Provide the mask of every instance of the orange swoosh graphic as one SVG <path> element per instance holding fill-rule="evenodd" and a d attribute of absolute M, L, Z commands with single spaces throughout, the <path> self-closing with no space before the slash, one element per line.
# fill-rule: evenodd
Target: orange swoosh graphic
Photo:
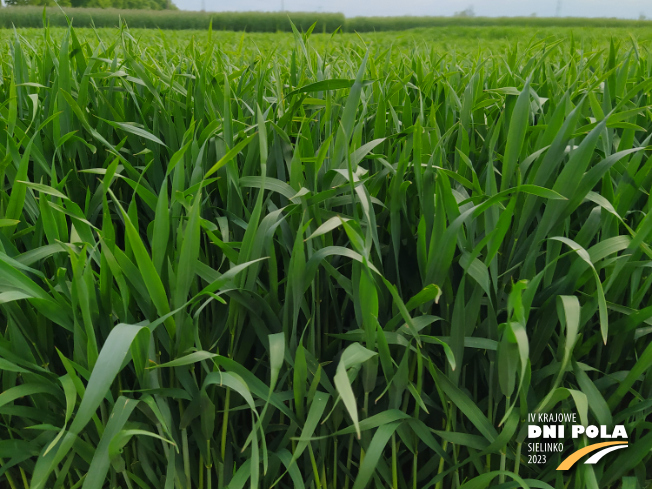
<path fill-rule="evenodd" d="M 601 443 L 593 444 L 578 450 L 569 456 L 558 466 L 556 470 L 567 470 L 571 467 L 581 458 L 585 455 L 601 448 L 614 445 L 621 445 L 629 443 L 627 442 L 603 442 Z"/>

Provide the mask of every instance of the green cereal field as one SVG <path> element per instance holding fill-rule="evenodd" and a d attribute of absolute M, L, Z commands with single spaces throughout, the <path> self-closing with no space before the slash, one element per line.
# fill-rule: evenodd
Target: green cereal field
<path fill-rule="evenodd" d="M 302 26 L 286 32 L 55 27 L 0 29 L 0 487 L 11 489 L 485 489 L 650 489 L 652 477 L 652 24 L 580 27 L 496 24 L 443 25 L 398 31 L 344 32 Z"/>

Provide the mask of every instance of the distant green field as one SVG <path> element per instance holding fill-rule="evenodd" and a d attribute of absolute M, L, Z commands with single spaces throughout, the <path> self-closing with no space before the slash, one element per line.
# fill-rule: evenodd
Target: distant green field
<path fill-rule="evenodd" d="M 212 21 L 214 30 L 226 30 L 256 32 L 291 32 L 288 16 L 300 30 L 305 31 L 316 21 L 316 32 L 332 32 L 339 28 L 346 32 L 369 32 L 390 31 L 434 27 L 438 28 L 483 27 L 525 27 L 535 29 L 558 27 L 584 27 L 607 28 L 619 27 L 633 29 L 650 28 L 652 21 L 640 21 L 619 19 L 583 18 L 541 18 L 531 17 L 515 18 L 451 17 L 360 17 L 346 18 L 342 13 L 267 12 L 207 12 L 164 10 L 128 10 L 85 8 L 65 8 L 66 15 L 74 19 L 75 27 L 117 27 L 120 19 L 124 19 L 131 28 L 157 28 L 169 30 L 182 29 L 206 29 Z M 0 27 L 42 27 L 43 9 L 38 7 L 0 8 Z M 67 26 L 66 17 L 60 9 L 49 7 L 46 15 L 51 26 Z"/>
<path fill-rule="evenodd" d="M 361 36 L 355 33 L 344 33 L 330 34 L 314 33 L 311 37 L 311 45 L 320 50 L 330 49 L 343 55 L 348 48 L 367 46 L 379 53 L 391 48 L 390 57 L 400 57 L 413 50 L 430 50 L 466 53 L 480 49 L 484 52 L 499 53 L 518 44 L 522 48 L 533 44 L 563 42 L 556 50 L 560 52 L 572 49 L 583 50 L 587 52 L 607 48 L 612 38 L 627 48 L 635 41 L 637 48 L 646 51 L 652 49 L 652 25 L 640 28 L 624 27 L 541 27 L 537 28 L 513 26 L 471 26 L 427 28 L 417 28 L 404 31 L 374 33 L 368 32 Z M 248 57 L 258 52 L 284 54 L 294 49 L 294 37 L 292 33 L 279 32 L 273 33 L 247 33 L 228 31 L 213 31 L 211 37 L 226 53 Z M 165 31 L 133 28 L 129 31 L 138 41 L 140 45 L 149 49 L 164 46 L 166 52 L 183 52 L 191 41 L 202 43 L 207 39 L 207 30 L 187 30 Z M 77 35 L 92 42 L 98 34 L 101 38 L 110 38 L 115 35 L 115 28 L 99 28 L 95 31 L 87 28 L 76 28 Z M 37 46 L 43 41 L 43 30 L 39 28 L 19 28 L 16 32 L 32 45 Z M 63 28 L 52 28 L 49 32 L 52 37 L 59 39 L 68 31 Z M 14 40 L 13 30 L 0 30 L 0 40 Z M 0 50 L 6 50 L 10 44 L 5 43 Z"/>
<path fill-rule="evenodd" d="M 307 30 L 316 21 L 318 25 L 318 32 L 324 31 L 331 32 L 344 25 L 345 21 L 343 14 L 320 13 L 246 12 L 229 12 L 211 13 L 171 10 L 131 10 L 84 8 L 64 9 L 65 14 L 58 8 L 48 8 L 46 15 L 50 26 L 67 26 L 66 15 L 74 21 L 76 27 L 118 27 L 121 18 L 131 27 L 140 28 L 181 29 L 206 29 L 212 21 L 214 30 L 225 30 L 259 32 L 291 31 L 289 17 L 300 30 Z M 43 8 L 35 7 L 10 7 L 0 9 L 0 27 L 41 27 L 43 23 Z"/>

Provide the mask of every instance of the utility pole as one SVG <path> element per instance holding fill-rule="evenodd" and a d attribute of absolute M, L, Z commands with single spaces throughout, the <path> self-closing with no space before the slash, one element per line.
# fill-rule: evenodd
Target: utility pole
<path fill-rule="evenodd" d="M 201 11 L 204 12 L 206 11 L 206 5 L 205 0 L 201 0 Z"/>
<path fill-rule="evenodd" d="M 562 0 L 558 0 L 556 10 L 556 17 L 560 17 L 561 13 L 562 5 Z"/>
<path fill-rule="evenodd" d="M 284 6 L 284 0 L 281 0 L 281 12 L 284 12 L 285 11 Z"/>

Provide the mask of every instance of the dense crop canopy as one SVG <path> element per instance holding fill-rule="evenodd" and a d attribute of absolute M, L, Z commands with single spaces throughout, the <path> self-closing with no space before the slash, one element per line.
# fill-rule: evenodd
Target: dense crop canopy
<path fill-rule="evenodd" d="M 652 57 L 629 37 L 593 51 L 574 41 L 521 43 L 492 54 L 487 48 L 463 53 L 377 41 L 369 49 L 359 40 L 321 37 L 316 49 L 310 36 L 295 31 L 293 43 L 224 45 L 211 31 L 184 43 L 153 34 L 138 40 L 130 32 L 44 31 L 37 36 L 14 36 L 2 51 L 0 103 L 0 485 L 12 487 L 270 488 L 325 489 L 490 487 L 644 487 L 650 475 L 652 391 L 652 233 L 650 133 L 652 129 Z M 610 455 L 607 462 L 556 473 L 558 462 L 589 439 L 572 439 L 543 466 L 527 462 L 527 414 L 572 411 L 586 424 L 625 425 L 630 447 Z"/>

